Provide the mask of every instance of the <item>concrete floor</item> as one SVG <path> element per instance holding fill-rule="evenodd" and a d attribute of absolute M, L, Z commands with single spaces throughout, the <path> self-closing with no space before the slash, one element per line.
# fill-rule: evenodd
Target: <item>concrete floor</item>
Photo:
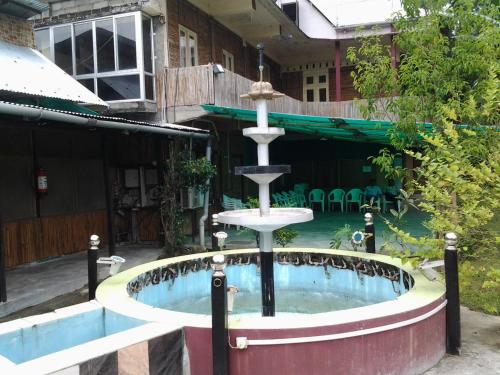
<path fill-rule="evenodd" d="M 16 311 L 45 302 L 58 296 L 73 292 L 85 286 L 88 280 L 87 261 L 87 251 L 64 256 L 37 263 L 21 266 L 6 272 L 7 295 L 7 302 L 0 304 L 0 318 Z M 155 246 L 134 245 L 119 247 L 115 254 L 127 259 L 122 269 L 127 269 L 146 262 L 156 260 L 162 251 Z M 98 268 L 100 279 L 107 277 L 109 267 L 101 264 Z M 108 256 L 106 249 L 101 249 L 98 256 Z"/>

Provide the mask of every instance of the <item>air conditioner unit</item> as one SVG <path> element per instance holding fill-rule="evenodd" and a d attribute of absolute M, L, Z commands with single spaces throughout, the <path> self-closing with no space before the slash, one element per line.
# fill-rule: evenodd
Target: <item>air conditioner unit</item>
<path fill-rule="evenodd" d="M 193 187 L 189 187 L 191 188 L 184 189 L 182 193 L 181 198 L 182 207 L 186 209 L 192 209 L 196 208 L 203 207 L 204 203 L 204 193 Z"/>

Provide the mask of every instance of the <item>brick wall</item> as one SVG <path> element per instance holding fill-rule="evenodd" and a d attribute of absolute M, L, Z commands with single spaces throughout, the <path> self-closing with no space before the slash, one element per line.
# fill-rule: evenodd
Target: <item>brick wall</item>
<path fill-rule="evenodd" d="M 255 81 L 258 76 L 257 66 L 258 62 L 258 54 L 254 47 L 247 45 L 245 47 L 242 39 L 208 15 L 191 4 L 183 0 L 167 0 L 168 29 L 169 63 L 170 67 L 175 67 L 179 66 L 179 24 L 191 30 L 197 34 L 198 44 L 198 63 L 201 65 L 209 63 L 222 63 L 222 53 L 223 49 L 234 55 L 235 63 L 235 73 L 239 74 Z M 279 65 L 266 57 L 266 62 L 271 66 L 271 81 L 276 88 L 279 89 L 279 75 L 280 69 Z"/>
<path fill-rule="evenodd" d="M 3 14 L 0 14 L 0 40 L 10 43 L 22 46 L 29 47 L 34 47 L 34 40 L 31 22 L 20 18 Z"/>

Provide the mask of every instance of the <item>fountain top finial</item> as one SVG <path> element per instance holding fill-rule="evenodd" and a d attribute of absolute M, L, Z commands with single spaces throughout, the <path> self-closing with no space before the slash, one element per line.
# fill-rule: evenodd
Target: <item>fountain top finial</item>
<path fill-rule="evenodd" d="M 272 86 L 271 83 L 267 82 L 260 81 L 258 82 L 254 82 L 252 85 L 249 93 L 241 95 L 240 97 L 246 99 L 254 99 L 252 100 L 263 99 L 270 100 L 284 96 L 284 94 L 275 91 Z"/>

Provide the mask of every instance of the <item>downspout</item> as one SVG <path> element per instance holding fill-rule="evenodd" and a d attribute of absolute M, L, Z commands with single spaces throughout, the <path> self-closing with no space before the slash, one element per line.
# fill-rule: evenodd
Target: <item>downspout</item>
<path fill-rule="evenodd" d="M 207 178 L 206 185 L 207 189 L 204 196 L 204 209 L 203 214 L 199 221 L 199 232 L 200 244 L 204 251 L 205 249 L 205 222 L 208 218 L 209 204 L 210 182 L 210 178 Z M 206 158 L 209 162 L 211 161 L 212 145 L 212 139 L 208 137 L 206 148 Z"/>

